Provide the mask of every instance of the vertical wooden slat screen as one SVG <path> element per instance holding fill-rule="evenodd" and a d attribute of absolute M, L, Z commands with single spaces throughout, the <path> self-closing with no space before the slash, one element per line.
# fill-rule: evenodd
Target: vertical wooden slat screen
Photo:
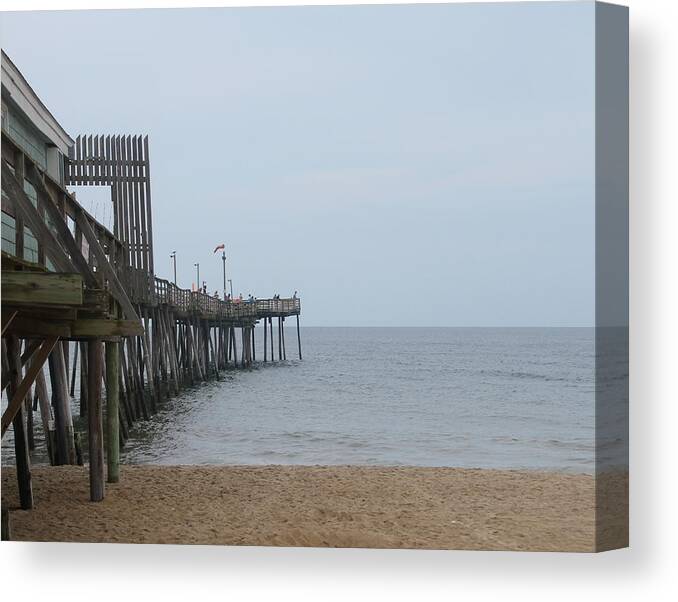
<path fill-rule="evenodd" d="M 152 285 L 154 272 L 153 259 L 152 210 L 151 199 L 148 135 L 110 135 L 77 135 L 64 180 L 67 185 L 111 186 L 113 235 L 124 244 L 124 257 L 119 269 L 122 278 L 133 290 L 133 296 L 140 301 L 153 294 Z"/>

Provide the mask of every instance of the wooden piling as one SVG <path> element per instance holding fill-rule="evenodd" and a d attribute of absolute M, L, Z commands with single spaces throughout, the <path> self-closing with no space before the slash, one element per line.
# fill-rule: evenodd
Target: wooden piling
<path fill-rule="evenodd" d="M 298 344 L 298 352 L 299 358 L 301 361 L 302 357 L 301 343 L 300 334 L 300 321 L 298 313 L 296 316 L 296 325 Z"/>
<path fill-rule="evenodd" d="M 101 393 L 102 377 L 102 341 L 98 339 L 93 339 L 88 342 L 88 413 L 89 470 L 90 490 L 90 501 L 102 501 L 105 494 L 103 420 Z"/>
<path fill-rule="evenodd" d="M 213 365 L 216 378 L 219 379 L 218 360 L 216 356 L 215 348 L 213 342 L 212 337 L 208 332 L 208 337 L 207 337 L 213 360 Z"/>
<path fill-rule="evenodd" d="M 274 360 L 274 347 L 273 334 L 272 317 L 268 318 L 269 327 L 270 351 L 271 362 L 275 361 Z"/>
<path fill-rule="evenodd" d="M 119 384 L 119 342 L 105 342 L 107 386 L 106 399 L 107 469 L 107 482 L 116 484 L 119 480 L 120 431 Z"/>
<path fill-rule="evenodd" d="M 75 464 L 75 449 L 72 419 L 66 381 L 67 376 L 64 371 L 63 352 L 61 345 L 56 345 L 49 357 L 49 370 L 52 393 L 52 403 L 54 414 L 56 442 L 56 465 Z"/>
<path fill-rule="evenodd" d="M 87 362 L 87 342 L 79 342 L 80 352 L 80 404 L 79 409 L 80 417 L 85 417 L 87 414 L 87 397 L 88 393 L 87 380 L 88 371 Z"/>
<path fill-rule="evenodd" d="M 27 438 L 29 451 L 35 451 L 34 425 L 34 421 L 33 406 L 31 398 L 30 391 L 24 401 L 25 410 L 26 414 L 26 420 Z"/>
<path fill-rule="evenodd" d="M 51 409 L 43 368 L 41 368 L 36 377 L 35 392 L 39 406 L 44 435 L 48 454 L 51 466 L 56 464 L 56 435 L 53 415 Z"/>
<path fill-rule="evenodd" d="M 128 368 L 125 347 L 122 343 L 119 354 L 120 366 L 120 370 L 124 387 L 124 392 L 125 408 L 129 417 L 129 425 L 131 426 L 133 421 L 137 419 L 137 413 L 134 400 L 133 384 L 130 377 Z"/>
<path fill-rule="evenodd" d="M 25 421 L 25 405 L 23 401 L 12 422 L 14 434 L 15 459 L 20 502 L 20 507 L 25 510 L 33 509 L 33 495 L 28 444 Z M 8 397 L 12 400 L 22 380 L 19 339 L 11 335 L 7 340 L 7 351 L 10 371 L 8 387 Z"/>
<path fill-rule="evenodd" d="M 68 374 L 62 345 L 58 345 L 54 348 L 57 354 L 57 361 L 60 367 L 59 368 L 58 380 L 63 393 L 60 398 L 62 407 L 58 419 L 63 420 L 66 437 L 66 444 L 68 452 L 68 463 L 75 464 L 74 426 L 70 401 L 70 397 L 68 393 Z"/>
<path fill-rule="evenodd" d="M 76 376 L 79 350 L 80 345 L 76 342 L 74 346 L 74 351 L 72 372 L 70 388 L 70 397 L 74 397 Z"/>
<path fill-rule="evenodd" d="M 9 512 L 9 508 L 2 506 L 1 511 L 0 541 L 11 541 L 11 532 Z"/>
<path fill-rule="evenodd" d="M 256 362 L 256 355 L 255 334 L 255 327 L 256 326 L 252 325 L 251 330 L 251 334 L 252 362 Z"/>
<path fill-rule="evenodd" d="M 151 366 L 151 360 L 149 348 L 150 347 L 148 339 L 148 330 L 145 330 L 143 336 L 139 337 L 141 344 L 142 365 L 146 372 L 148 385 L 150 392 L 151 408 L 151 412 L 154 413 L 157 411 L 157 407 L 156 403 L 157 399 L 157 394 L 154 382 L 154 375 Z"/>
<path fill-rule="evenodd" d="M 278 318 L 278 360 L 281 361 L 283 356 L 282 355 L 282 320 L 280 316 Z"/>
<path fill-rule="evenodd" d="M 238 363 L 237 361 L 238 355 L 236 340 L 235 331 L 235 327 L 231 327 L 231 329 L 232 353 L 234 365 L 234 367 L 237 367 Z"/>

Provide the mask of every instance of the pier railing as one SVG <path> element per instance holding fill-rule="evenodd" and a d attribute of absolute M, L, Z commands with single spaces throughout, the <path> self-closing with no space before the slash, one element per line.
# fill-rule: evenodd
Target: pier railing
<path fill-rule="evenodd" d="M 218 319 L 241 320 L 251 319 L 256 320 L 264 317 L 284 315 L 295 315 L 300 313 L 300 298 L 242 300 L 238 299 L 226 300 L 205 293 L 183 289 L 164 279 L 155 278 L 155 302 L 160 305 L 166 305 L 185 313 L 193 312 Z"/>

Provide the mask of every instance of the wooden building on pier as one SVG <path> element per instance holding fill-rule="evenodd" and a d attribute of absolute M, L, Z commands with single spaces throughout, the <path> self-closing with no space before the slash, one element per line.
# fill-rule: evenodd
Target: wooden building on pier
<path fill-rule="evenodd" d="M 234 302 L 179 288 L 154 273 L 149 142 L 147 135 L 80 135 L 72 139 L 40 100 L 18 69 L 2 52 L 2 390 L 7 394 L 7 406 L 2 415 L 2 435 L 13 432 L 21 508 L 34 507 L 29 460 L 35 429 L 43 428 L 51 464 L 72 464 L 82 460 L 84 447 L 88 456 L 91 500 L 98 501 L 104 498 L 105 483 L 119 480 L 119 452 L 136 420 L 148 419 L 168 396 L 177 395 L 183 387 L 214 377 L 231 368 L 250 366 L 256 359 L 255 326 L 262 325 L 260 357 L 264 362 L 286 359 L 284 319 L 296 317 L 298 359 L 302 359 L 299 329 L 300 302 L 299 298 Z M 109 186 L 113 219 L 112 232 L 85 210 L 68 186 Z M 87 438 L 75 431 L 72 404 L 79 378 L 79 413 L 86 425 Z"/>

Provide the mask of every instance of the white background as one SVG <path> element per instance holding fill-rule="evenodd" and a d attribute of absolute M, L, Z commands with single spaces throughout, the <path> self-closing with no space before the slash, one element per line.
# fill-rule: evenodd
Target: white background
<path fill-rule="evenodd" d="M 466 594 L 469 600 L 649 600 L 676 599 L 678 566 L 676 548 L 678 501 L 677 491 L 678 365 L 676 237 L 678 196 L 676 192 L 678 87 L 678 2 L 674 0 L 627 0 L 631 13 L 631 549 L 597 555 L 573 554 L 353 550 L 7 543 L 0 544 L 3 599 L 72 600 L 170 599 L 305 600 L 387 599 L 392 600 L 449 599 Z M 190 3 L 167 0 L 152 2 L 35 2 L 28 0 L 1 1 L 3 9 L 120 7 L 149 6 L 186 6 Z M 192 5 L 256 5 L 256 2 L 201 2 Z M 260 4 L 302 4 L 302 2 L 261 2 Z"/>

